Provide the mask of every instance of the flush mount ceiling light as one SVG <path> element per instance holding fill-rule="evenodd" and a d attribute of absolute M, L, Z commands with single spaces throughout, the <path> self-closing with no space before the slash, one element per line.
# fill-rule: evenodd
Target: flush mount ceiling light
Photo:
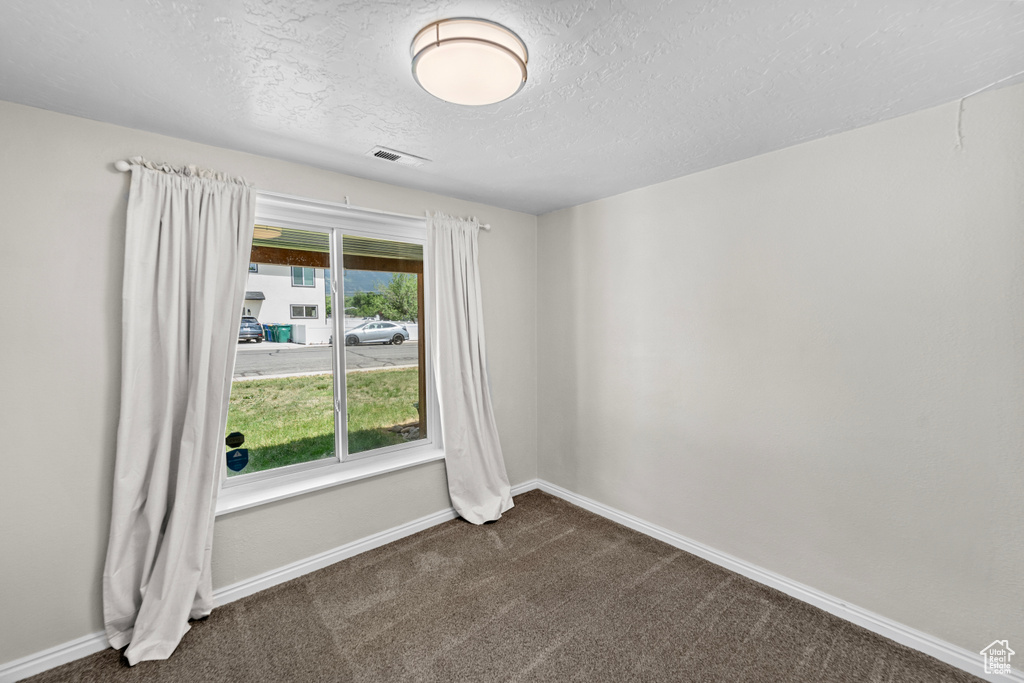
<path fill-rule="evenodd" d="M 433 22 L 418 32 L 411 45 L 413 75 L 420 86 L 433 95 L 448 102 L 464 105 L 485 105 L 502 101 L 517 93 L 526 82 L 528 54 L 525 44 L 514 32 L 496 23 L 481 19 L 454 18 Z"/>

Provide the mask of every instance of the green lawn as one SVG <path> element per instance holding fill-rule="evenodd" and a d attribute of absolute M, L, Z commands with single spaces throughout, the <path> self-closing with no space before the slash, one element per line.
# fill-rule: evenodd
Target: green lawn
<path fill-rule="evenodd" d="M 229 471 L 229 476 L 254 472 L 334 456 L 334 424 L 332 375 L 324 375 L 233 382 L 229 409 L 227 432 L 243 432 L 250 457 L 249 465 L 239 473 Z M 355 453 L 403 442 L 402 437 L 388 430 L 391 426 L 416 422 L 418 415 L 415 404 L 418 400 L 418 368 L 348 373 L 348 393 L 349 453 Z"/>

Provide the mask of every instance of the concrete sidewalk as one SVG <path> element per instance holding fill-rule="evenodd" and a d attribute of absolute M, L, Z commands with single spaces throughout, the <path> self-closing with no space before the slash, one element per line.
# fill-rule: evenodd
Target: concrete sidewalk
<path fill-rule="evenodd" d="M 319 348 L 330 347 L 330 344 L 301 344 L 289 342 L 278 343 L 280 342 L 263 341 L 259 343 L 247 342 L 237 342 L 237 348 L 238 352 L 254 351 L 270 351 L 284 349 L 295 349 L 319 347 Z"/>

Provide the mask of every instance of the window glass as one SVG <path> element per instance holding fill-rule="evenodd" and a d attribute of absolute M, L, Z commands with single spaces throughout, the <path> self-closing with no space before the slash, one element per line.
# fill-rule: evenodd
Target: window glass
<path fill-rule="evenodd" d="M 420 324 L 423 293 L 423 246 L 382 240 L 374 240 L 346 235 L 343 239 L 346 348 L 346 394 L 348 453 L 357 454 L 383 447 L 415 442 L 426 438 L 425 405 L 425 377 L 423 373 L 423 343 Z M 382 322 L 366 322 L 367 318 L 380 318 Z"/>
<path fill-rule="evenodd" d="M 308 267 L 298 267 L 292 266 L 292 282 L 293 286 L 302 287 L 315 287 L 315 272 L 314 268 Z"/>
<path fill-rule="evenodd" d="M 324 270 L 324 309 L 326 318 L 331 318 L 333 313 L 332 308 L 331 276 L 331 272 L 329 268 Z"/>
<path fill-rule="evenodd" d="M 318 318 L 318 310 L 316 305 L 291 305 L 291 318 Z"/>
<path fill-rule="evenodd" d="M 241 338 L 249 329 L 241 330 L 229 403 L 227 433 L 242 432 L 249 455 L 248 465 L 238 472 L 228 469 L 229 477 L 336 457 L 334 369 L 333 355 L 329 344 L 331 329 L 326 322 L 303 320 L 301 335 L 291 318 L 316 318 L 317 305 L 313 304 L 293 304 L 289 300 L 296 296 L 291 286 L 298 279 L 312 278 L 314 267 L 264 262 L 256 269 L 250 268 L 246 289 L 262 291 L 266 299 L 258 302 L 246 301 L 248 306 L 259 302 L 259 309 L 252 309 L 252 321 L 263 327 L 265 340 L 271 342 L 300 341 L 305 345 L 282 352 L 267 353 L 266 345 Z M 296 259 L 329 265 L 330 249 L 328 232 L 296 231 L 306 241 L 314 244 L 299 252 L 271 252 L 276 260 Z M 255 262 L 263 249 L 255 238 L 252 258 Z M 310 299 L 315 300 L 318 290 L 311 290 Z"/>

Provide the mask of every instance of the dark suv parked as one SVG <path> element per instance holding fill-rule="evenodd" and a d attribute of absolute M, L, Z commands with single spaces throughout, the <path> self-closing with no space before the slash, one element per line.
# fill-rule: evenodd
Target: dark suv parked
<path fill-rule="evenodd" d="M 239 342 L 246 341 L 254 341 L 258 343 L 264 341 L 263 327 L 255 317 L 247 316 L 242 316 L 238 339 Z"/>

